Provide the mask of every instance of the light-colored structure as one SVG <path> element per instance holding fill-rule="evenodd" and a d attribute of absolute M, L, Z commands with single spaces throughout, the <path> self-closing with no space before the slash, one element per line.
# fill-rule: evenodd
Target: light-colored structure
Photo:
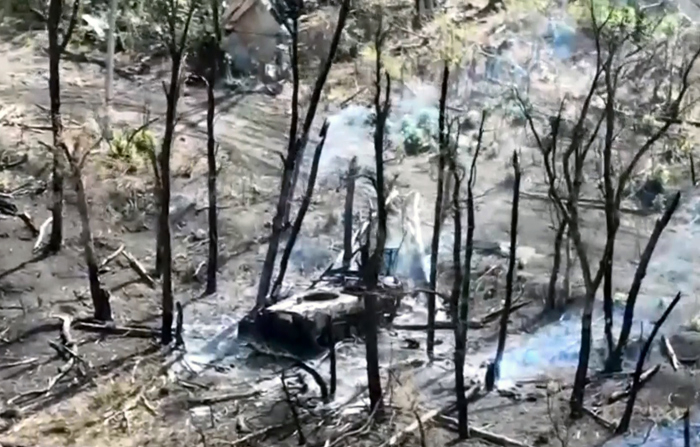
<path fill-rule="evenodd" d="M 279 53 L 285 50 L 278 48 L 285 39 L 287 32 L 276 18 L 271 5 L 265 0 L 230 0 L 222 18 L 222 28 L 225 34 L 224 49 L 230 56 L 234 70 L 245 73 L 262 73 L 266 65 L 272 64 L 279 65 Z"/>

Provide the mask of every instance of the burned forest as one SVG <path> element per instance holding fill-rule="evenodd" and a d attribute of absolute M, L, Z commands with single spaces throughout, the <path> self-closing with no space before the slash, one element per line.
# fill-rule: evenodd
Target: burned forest
<path fill-rule="evenodd" d="M 700 198 L 697 175 L 700 141 L 700 6 L 685 1 L 365 0 L 5 0 L 0 7 L 0 195 L 0 446 L 285 446 L 340 447 L 354 446 L 649 447 L 700 446 L 700 249 Z"/>

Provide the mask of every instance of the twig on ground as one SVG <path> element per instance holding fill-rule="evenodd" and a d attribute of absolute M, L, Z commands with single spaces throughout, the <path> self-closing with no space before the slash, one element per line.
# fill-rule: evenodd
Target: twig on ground
<path fill-rule="evenodd" d="M 505 307 L 501 308 L 491 312 L 485 316 L 480 319 L 481 323 L 485 325 L 496 318 L 500 316 L 505 311 Z M 512 303 L 510 310 L 510 314 L 532 303 L 532 301 L 526 301 L 518 303 Z"/>
<path fill-rule="evenodd" d="M 72 327 L 79 330 L 99 332 L 114 335 L 119 335 L 140 338 L 151 338 L 160 336 L 160 330 L 143 327 L 119 326 L 114 325 L 85 322 L 75 322 Z"/>
<path fill-rule="evenodd" d="M 390 447 L 399 445 L 406 436 L 414 432 L 443 413 L 449 413 L 455 406 L 455 404 L 451 404 L 442 408 L 432 410 L 424 414 L 411 424 L 406 427 L 392 436 L 386 443 L 382 444 L 382 447 Z M 466 400 L 471 400 L 480 391 L 481 387 L 477 384 L 472 386 L 465 394 Z"/>
<path fill-rule="evenodd" d="M 262 393 L 258 390 L 253 390 L 253 391 L 242 393 L 223 393 L 219 392 L 215 395 L 210 396 L 194 397 L 188 398 L 187 401 L 189 404 L 198 405 L 211 405 L 228 401 L 235 400 L 245 399 L 255 397 L 260 395 Z"/>
<path fill-rule="evenodd" d="M 381 406 L 375 406 L 368 417 L 366 421 L 358 428 L 349 430 L 341 435 L 331 443 L 330 439 L 325 442 L 324 447 L 334 447 L 338 445 L 345 440 L 351 437 L 356 436 L 360 436 L 370 431 L 372 422 L 376 414 L 377 410 Z"/>
<path fill-rule="evenodd" d="M 29 358 L 12 362 L 2 363 L 0 363 L 0 369 L 9 368 L 20 366 L 30 365 L 36 363 L 39 359 L 35 357 L 31 358 Z"/>
<path fill-rule="evenodd" d="M 17 214 L 17 216 L 33 234 L 36 238 L 39 234 L 39 230 L 34 223 L 30 215 L 26 212 L 22 212 Z"/>
<path fill-rule="evenodd" d="M 38 252 L 43 245 L 45 238 L 49 228 L 53 221 L 53 217 L 48 217 L 42 224 L 39 229 L 39 233 L 38 233 L 36 241 L 33 248 L 33 252 Z"/>
<path fill-rule="evenodd" d="M 663 334 L 661 338 L 662 347 L 663 347 L 662 351 L 667 357 L 674 371 L 677 371 L 680 365 L 680 364 L 674 349 L 667 337 Z"/>
<path fill-rule="evenodd" d="M 494 444 L 505 447 L 530 447 L 529 445 L 502 435 L 498 435 L 481 429 L 470 426 L 469 431 L 470 438 L 479 438 Z M 457 431 L 457 420 L 451 417 L 440 415 L 436 418 L 448 428 L 453 431 Z"/>
<path fill-rule="evenodd" d="M 593 420 L 604 428 L 612 432 L 616 429 L 616 424 L 608 420 L 603 417 L 596 411 L 587 407 L 583 407 L 583 412 L 591 417 Z"/>
<path fill-rule="evenodd" d="M 121 253 L 126 259 L 129 265 L 139 276 L 145 282 L 152 288 L 155 289 L 156 287 L 156 283 L 154 279 L 149 275 L 143 265 L 127 251 L 122 251 Z"/>
<path fill-rule="evenodd" d="M 628 383 L 627 387 L 624 390 L 613 392 L 607 400 L 607 403 L 610 404 L 614 403 L 630 395 L 632 383 Z M 660 369 L 661 364 L 658 364 L 653 367 L 647 370 L 641 374 L 639 380 L 640 384 L 640 388 L 644 386 Z"/>
<path fill-rule="evenodd" d="M 303 430 L 298 411 L 297 404 L 295 403 L 287 386 L 286 383 L 285 371 L 283 369 L 281 376 L 281 381 L 286 400 L 292 414 L 293 422 L 294 422 L 298 438 L 298 445 L 302 445 L 306 444 L 306 439 Z"/>
<path fill-rule="evenodd" d="M 99 270 L 100 270 L 104 269 L 107 265 L 119 256 L 125 248 L 125 244 L 121 244 L 115 251 L 110 254 L 101 262 L 99 266 Z"/>

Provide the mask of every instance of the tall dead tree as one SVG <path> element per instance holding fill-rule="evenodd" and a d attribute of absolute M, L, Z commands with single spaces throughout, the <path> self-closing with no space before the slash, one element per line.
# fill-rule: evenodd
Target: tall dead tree
<path fill-rule="evenodd" d="M 99 145 L 99 141 L 95 144 L 91 144 L 86 134 L 82 134 L 68 142 L 63 141 L 59 143 L 70 166 L 72 179 L 75 185 L 77 196 L 77 205 L 81 221 L 81 241 L 83 245 L 85 259 L 88 271 L 89 286 L 93 307 L 95 320 L 112 321 L 112 313 L 109 292 L 102 287 L 100 283 L 99 270 L 91 228 L 88 202 L 83 177 L 83 169 L 90 153 Z"/>
<path fill-rule="evenodd" d="M 658 332 L 681 298 L 681 294 L 679 291 L 672 301 L 659 319 L 655 323 L 649 336 L 643 346 L 638 358 L 637 363 L 633 377 L 629 397 L 622 417 L 615 431 L 617 435 L 623 434 L 628 432 L 638 392 L 641 387 L 641 376 L 646 359 L 651 349 L 652 344 Z"/>
<path fill-rule="evenodd" d="M 383 262 L 387 233 L 387 215 L 384 170 L 384 155 L 386 124 L 390 111 L 391 106 L 390 101 L 391 81 L 388 73 L 384 72 L 385 77 L 384 98 L 382 102 L 382 75 L 383 69 L 382 50 L 386 35 L 383 28 L 383 17 L 380 13 L 375 39 L 376 58 L 375 63 L 375 85 L 374 106 L 376 118 L 373 142 L 374 142 L 375 170 L 374 188 L 377 196 L 377 220 L 376 241 L 374 250 L 369 257 L 368 262 L 363 265 L 363 276 L 366 292 L 364 298 L 365 314 L 365 339 L 368 385 L 372 412 L 379 412 L 382 407 L 382 391 L 379 364 L 378 341 L 378 319 L 376 301 L 376 291 Z"/>
<path fill-rule="evenodd" d="M 636 269 L 633 281 L 629 291 L 625 306 L 625 311 L 619 338 L 616 346 L 606 361 L 614 364 L 606 364 L 606 370 L 621 370 L 623 354 L 629 340 L 629 338 L 634 319 L 634 311 L 636 304 L 638 295 L 640 290 L 655 248 L 663 232 L 670 221 L 679 204 L 681 196 L 680 192 L 676 194 L 668 205 L 662 217 L 656 221 L 655 226 L 644 250 L 641 256 L 640 261 Z"/>
<path fill-rule="evenodd" d="M 114 64 L 116 41 L 116 19 L 118 7 L 118 0 L 110 0 L 108 18 L 107 45 L 107 49 L 105 69 L 106 69 L 105 80 L 105 104 L 103 128 L 106 136 L 111 138 L 111 118 L 113 94 Z"/>
<path fill-rule="evenodd" d="M 546 306 L 548 310 L 552 311 L 557 308 L 557 284 L 561 266 L 562 256 L 561 252 L 564 244 L 564 239 L 568 228 L 568 224 L 559 207 L 553 205 L 553 213 L 556 218 L 557 229 L 555 235 L 553 261 L 548 287 L 546 302 Z M 558 184 L 557 159 L 558 154 L 557 149 L 559 138 L 559 133 L 562 121 L 562 115 L 564 103 L 562 101 L 558 114 L 554 117 L 550 118 L 550 130 L 549 137 L 543 142 L 542 155 L 548 159 L 548 164 L 551 168 L 552 177 L 548 179 L 550 200 L 554 202 L 551 196 L 551 191 L 555 190 Z"/>
<path fill-rule="evenodd" d="M 186 13 L 181 31 L 178 36 L 178 24 L 182 19 L 180 15 L 180 3 L 176 0 L 167 0 L 165 10 L 168 35 L 166 44 L 171 61 L 170 85 L 164 87 L 167 105 L 164 136 L 159 156 L 160 202 L 160 209 L 158 227 L 158 245 L 157 249 L 162 255 L 162 264 L 156 266 L 161 268 L 163 273 L 162 292 L 162 328 L 161 341 L 163 345 L 171 344 L 172 338 L 173 308 L 172 271 L 172 254 L 170 224 L 170 212 L 171 182 L 170 166 L 171 154 L 175 133 L 177 110 L 181 87 L 181 72 L 191 21 L 198 4 L 198 0 L 190 0 Z"/>
<path fill-rule="evenodd" d="M 661 123 L 638 148 L 627 165 L 620 168 L 613 194 L 603 185 L 604 196 L 607 203 L 608 220 L 612 225 L 608 231 L 605 247 L 597 271 L 593 270 L 581 235 L 578 202 L 583 181 L 583 166 L 592 145 L 597 141 L 602 124 L 606 123 L 606 135 L 603 139 L 603 158 L 615 150 L 617 130 L 611 134 L 609 129 L 616 129 L 616 93 L 624 81 L 629 79 L 637 61 L 634 57 L 642 59 L 650 57 L 637 47 L 631 49 L 624 45 L 631 39 L 631 34 L 622 27 L 606 29 L 609 19 L 614 12 L 614 7 L 607 19 L 601 22 L 596 19 L 595 11 L 591 8 L 596 47 L 596 67 L 589 91 L 583 102 L 567 148 L 562 155 L 561 160 L 565 193 L 559 191 L 555 175 L 556 161 L 547 156 L 550 149 L 539 137 L 530 114 L 526 113 L 528 123 L 543 153 L 543 158 L 549 184 L 549 196 L 568 226 L 569 236 L 580 263 L 585 291 L 585 296 L 581 330 L 581 343 L 578 365 L 570 403 L 572 418 L 583 415 L 583 406 L 591 346 L 591 325 L 596 292 L 606 273 L 612 266 L 615 237 L 619 224 L 620 205 L 630 179 L 639 163 L 668 131 L 671 124 L 678 121 L 682 103 L 688 89 L 688 75 L 698 56 L 700 50 L 693 55 L 681 72 L 681 80 L 677 95 L 671 99 Z M 606 108 L 599 116 L 593 129 L 588 128 L 585 123 L 590 116 L 592 98 L 599 89 L 601 81 L 604 85 L 603 97 Z M 611 297 L 604 298 L 605 302 L 606 337 L 610 345 L 612 326 L 612 314 Z M 621 36 L 619 32 L 628 33 Z"/>
<path fill-rule="evenodd" d="M 448 144 L 446 130 L 446 110 L 449 73 L 449 65 L 445 62 L 442 76 L 441 91 L 439 102 L 438 137 L 439 138 L 438 159 L 437 192 L 435 201 L 433 233 L 431 248 L 429 287 L 431 291 L 428 295 L 427 312 L 427 354 L 429 358 L 433 358 L 435 339 L 435 321 L 439 247 L 443 212 L 445 172 L 448 155 Z"/>
<path fill-rule="evenodd" d="M 340 41 L 350 8 L 350 0 L 343 0 L 340 11 L 329 53 L 314 86 L 300 136 L 297 131 L 298 120 L 299 71 L 298 62 L 298 22 L 299 6 L 292 5 L 290 12 L 292 20 L 292 39 L 291 58 L 293 77 L 292 114 L 287 152 L 283 159 L 283 169 L 280 188 L 280 193 L 272 224 L 272 232 L 261 274 L 256 300 L 255 309 L 265 308 L 267 298 L 270 288 L 281 237 L 287 226 L 289 215 L 298 168 L 297 164 L 301 161 L 308 137 L 321 97 L 322 91 L 333 63 Z"/>
<path fill-rule="evenodd" d="M 283 253 L 280 263 L 279 272 L 272 289 L 274 297 L 281 287 L 296 240 L 300 232 L 305 217 L 311 203 L 316 182 L 320 161 L 326 138 L 329 123 L 327 120 L 323 126 L 320 135 L 321 140 L 318 144 L 314 153 L 311 169 L 307 183 L 307 188 L 293 225 L 291 232 Z"/>
<path fill-rule="evenodd" d="M 606 312 L 606 335 L 610 349 L 608 353 L 610 358 L 606 362 L 606 371 L 617 371 L 621 369 L 620 354 L 626 344 L 633 315 L 633 303 L 631 309 L 626 308 L 625 313 L 630 315 L 630 323 L 624 323 L 620 335 L 623 344 L 618 340 L 617 346 L 613 350 L 612 329 L 612 289 L 613 273 L 612 256 L 618 231 L 620 226 L 620 213 L 621 203 L 633 174 L 641 160 L 646 156 L 655 144 L 668 134 L 669 130 L 674 123 L 680 122 L 683 104 L 690 87 L 690 75 L 700 55 L 700 46 L 681 69 L 680 85 L 675 88 L 678 92 L 667 108 L 664 123 L 655 130 L 640 147 L 626 166 L 621 167 L 616 186 L 612 187 L 613 180 L 606 180 L 605 195 L 606 220 L 608 224 L 606 243 L 607 261 L 602 267 L 611 283 L 604 286 L 604 304 L 611 309 Z M 623 75 L 624 59 L 614 66 L 612 61 L 606 69 L 606 75 L 605 82 L 607 95 L 605 99 L 606 107 L 605 111 L 606 121 L 606 127 L 616 127 L 616 112 L 615 93 L 619 87 L 619 80 Z M 604 165 L 611 164 L 612 150 L 616 136 L 607 131 L 603 153 Z M 606 171 L 603 177 L 612 177 L 612 172 Z M 610 328 L 608 333 L 608 323 Z M 608 72 L 612 73 L 609 77 Z"/>
<path fill-rule="evenodd" d="M 214 89 L 217 80 L 219 63 L 222 59 L 221 42 L 222 38 L 219 21 L 219 9 L 220 5 L 218 0 L 211 0 L 211 9 L 214 32 L 213 41 L 209 48 L 210 53 L 208 57 L 210 64 L 207 79 L 207 154 L 208 176 L 208 231 L 209 235 L 208 246 L 207 279 L 205 294 L 212 294 L 216 292 L 217 288 L 218 246 L 218 228 L 217 217 L 218 213 L 217 202 L 217 165 L 216 161 L 217 145 L 215 137 L 215 128 L 214 124 L 216 108 Z"/>
<path fill-rule="evenodd" d="M 49 10 L 47 22 L 47 28 L 49 44 L 49 80 L 50 114 L 53 144 L 52 165 L 52 227 L 49 241 L 45 248 L 46 253 L 55 253 L 60 250 L 63 238 L 63 185 L 64 181 L 62 160 L 64 155 L 58 147 L 61 141 L 63 130 L 61 114 L 60 77 L 60 59 L 70 41 L 77 22 L 77 18 L 81 0 L 74 0 L 72 10 L 67 29 L 61 38 L 60 29 L 64 8 L 64 0 L 51 0 L 49 4 Z"/>
<path fill-rule="evenodd" d="M 486 112 L 483 110 L 477 140 L 477 145 L 473 154 L 467 184 L 467 230 L 465 243 L 464 272 L 459 277 L 462 281 L 460 289 L 461 295 L 458 300 L 452 297 L 453 312 L 457 312 L 458 307 L 458 315 L 452 314 L 455 321 L 455 390 L 457 394 L 458 432 L 461 439 L 465 439 L 469 435 L 468 426 L 468 403 L 465 396 L 464 371 L 469 311 L 469 306 L 471 282 L 471 263 L 473 252 L 473 240 L 475 228 L 475 216 L 473 191 L 476 180 L 476 171 L 477 161 L 481 150 Z M 455 241 L 459 240 L 461 236 L 461 214 L 458 223 L 456 214 L 462 212 L 459 208 L 459 197 L 461 186 L 461 178 L 453 174 L 454 179 L 453 202 L 455 217 Z M 453 254 L 455 264 L 457 265 L 457 255 Z M 456 152 L 457 144 L 456 145 L 453 154 Z"/>
<path fill-rule="evenodd" d="M 322 92 L 337 52 L 350 9 L 350 0 L 343 0 L 339 13 L 338 21 L 330 45 L 328 57 L 323 64 L 310 98 L 308 107 L 297 144 L 299 145 L 297 156 L 297 161 L 292 179 L 291 190 L 284 221 L 288 223 L 289 219 L 291 205 L 293 201 L 299 175 L 305 152 L 309 134 L 320 102 Z"/>
<path fill-rule="evenodd" d="M 485 383 L 487 391 L 491 391 L 500 377 L 500 364 L 504 353 L 507 336 L 508 321 L 509 321 L 512 302 L 513 289 L 515 278 L 515 271 L 517 267 L 517 237 L 518 225 L 521 172 L 518 154 L 514 151 L 512 159 L 514 174 L 512 206 L 510 232 L 510 240 L 509 261 L 506 279 L 506 287 L 504 303 L 499 329 L 497 349 L 494 361 L 489 366 L 487 370 Z"/>

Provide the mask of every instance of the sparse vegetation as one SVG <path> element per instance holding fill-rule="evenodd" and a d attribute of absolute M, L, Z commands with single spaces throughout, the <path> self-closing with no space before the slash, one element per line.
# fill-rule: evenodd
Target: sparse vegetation
<path fill-rule="evenodd" d="M 700 308 L 677 291 L 692 288 L 696 211 L 695 141 L 698 137 L 697 30 L 687 26 L 684 10 L 670 11 L 664 5 L 620 6 L 606 0 L 581 0 L 560 7 L 547 0 L 487 0 L 443 9 L 431 1 L 387 0 L 315 4 L 291 0 L 271 2 L 54 0 L 4 3 L 0 10 L 0 45 L 9 65 L 0 78 L 0 394 L 0 445 L 303 445 L 346 446 L 449 445 L 455 437 L 515 447 L 584 447 L 629 435 L 626 445 L 690 443 Z M 306 187 L 297 201 L 297 181 Z"/>

